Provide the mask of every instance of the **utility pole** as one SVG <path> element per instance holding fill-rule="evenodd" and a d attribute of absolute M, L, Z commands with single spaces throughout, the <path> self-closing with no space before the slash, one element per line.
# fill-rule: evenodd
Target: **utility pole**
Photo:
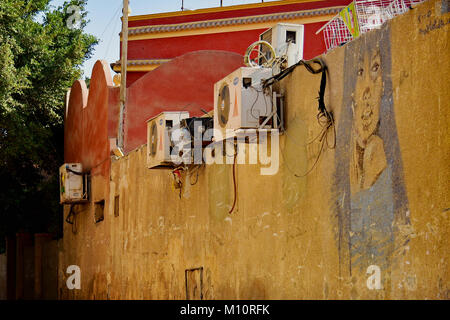
<path fill-rule="evenodd" d="M 121 75 L 120 98 L 120 107 L 118 129 L 118 147 L 121 152 L 123 152 L 124 144 L 124 117 L 125 109 L 127 94 L 126 88 L 127 78 L 127 62 L 128 40 L 128 22 L 129 4 L 129 0 L 123 0 L 123 6 L 122 29 L 122 46 L 121 69 Z"/>

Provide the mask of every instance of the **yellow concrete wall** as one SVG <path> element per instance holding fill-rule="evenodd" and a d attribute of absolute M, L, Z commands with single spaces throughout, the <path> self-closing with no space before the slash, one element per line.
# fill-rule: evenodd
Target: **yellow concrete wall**
<path fill-rule="evenodd" d="M 59 293 L 61 298 L 106 299 L 186 299 L 185 270 L 203 267 L 203 299 L 449 299 L 449 183 L 450 179 L 449 110 L 449 24 L 450 14 L 442 9 L 442 1 L 428 1 L 414 10 L 391 21 L 380 30 L 371 32 L 323 57 L 329 69 L 325 104 L 334 113 L 337 146 L 333 149 L 324 147 L 316 167 L 305 177 L 294 177 L 311 168 L 321 148 L 319 139 L 307 144 L 322 131 L 317 119 L 317 94 L 321 78 L 299 67 L 278 85 L 286 95 L 287 133 L 280 137 L 280 171 L 274 176 L 261 176 L 259 165 L 237 165 L 238 196 L 236 208 L 232 214 L 227 213 L 233 201 L 232 165 L 209 165 L 200 170 L 197 184 L 192 186 L 186 179 L 181 199 L 173 188 L 170 170 L 151 170 L 146 168 L 146 145 L 112 163 L 111 177 L 93 176 L 93 201 L 105 199 L 105 220 L 95 224 L 93 205 L 76 206 L 76 227 L 65 224 L 64 237 L 59 256 Z M 369 135 L 361 150 L 361 109 L 364 93 L 370 93 Z M 81 267 L 81 290 L 68 290 L 65 285 L 67 265 L 75 264 Z M 382 290 L 367 289 L 367 267 L 375 263 L 381 267 Z M 120 196 L 120 214 L 114 217 L 114 198 Z M 366 232 L 363 240 L 356 240 L 362 229 Z M 381 250 L 370 253 L 377 244 L 382 244 Z M 365 180 L 360 183 L 356 172 L 360 172 Z M 327 137 L 332 144 L 332 130 Z M 352 245 L 362 248 L 359 254 Z M 358 163 L 357 156 L 366 157 Z"/>

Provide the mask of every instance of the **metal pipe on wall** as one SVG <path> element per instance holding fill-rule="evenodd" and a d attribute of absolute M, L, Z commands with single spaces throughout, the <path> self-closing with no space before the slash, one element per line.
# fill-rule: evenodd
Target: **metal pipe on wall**
<path fill-rule="evenodd" d="M 124 115 L 125 109 L 126 99 L 127 67 L 127 62 L 128 40 L 128 26 L 129 0 L 123 0 L 123 6 L 122 29 L 122 48 L 121 71 L 121 76 L 120 99 L 120 110 L 119 114 L 118 135 L 118 146 L 121 151 L 124 147 Z"/>

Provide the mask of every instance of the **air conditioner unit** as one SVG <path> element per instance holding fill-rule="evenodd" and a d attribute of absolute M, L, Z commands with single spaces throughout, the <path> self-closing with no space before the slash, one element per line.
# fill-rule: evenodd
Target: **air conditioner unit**
<path fill-rule="evenodd" d="M 180 121 L 189 117 L 189 112 L 185 111 L 177 112 L 171 112 L 167 111 L 161 113 L 157 116 L 148 120 L 147 125 L 147 168 L 155 168 L 171 166 L 173 165 L 171 154 L 174 146 L 174 142 L 180 140 Z"/>
<path fill-rule="evenodd" d="M 271 44 L 275 51 L 277 57 L 285 56 L 287 64 L 285 67 L 290 67 L 302 59 L 303 59 L 304 37 L 304 26 L 297 24 L 279 23 L 269 29 L 260 35 L 260 39 Z M 262 47 L 265 55 L 270 55 L 270 51 Z"/>
<path fill-rule="evenodd" d="M 88 181 L 87 183 L 88 176 L 87 174 L 83 174 L 82 165 L 81 163 L 66 163 L 60 167 L 59 171 L 60 189 L 60 204 L 75 203 L 80 203 L 88 201 Z"/>
<path fill-rule="evenodd" d="M 228 138 L 231 132 L 241 129 L 254 129 L 262 127 L 261 126 L 273 112 L 272 93 L 270 88 L 263 89 L 261 80 L 270 78 L 272 75 L 272 69 L 268 68 L 261 68 L 241 67 L 223 79 L 215 83 L 214 90 L 215 94 L 214 103 L 214 117 L 215 141 Z M 270 122 L 261 128 L 270 128 L 272 127 Z"/>

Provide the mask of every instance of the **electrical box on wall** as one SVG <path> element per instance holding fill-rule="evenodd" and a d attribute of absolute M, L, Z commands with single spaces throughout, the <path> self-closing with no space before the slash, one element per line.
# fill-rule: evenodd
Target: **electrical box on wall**
<path fill-rule="evenodd" d="M 215 83 L 214 90 L 215 94 L 214 101 L 214 117 L 215 141 L 227 138 L 231 131 L 235 131 L 241 129 L 252 129 L 261 128 L 261 126 L 273 112 L 272 97 L 272 93 L 270 88 L 263 89 L 261 80 L 270 78 L 272 75 L 272 69 L 268 68 L 261 68 L 241 67 L 223 79 Z M 271 127 L 270 124 L 262 126 L 265 129 Z M 219 131 L 222 136 L 216 135 Z"/>
<path fill-rule="evenodd" d="M 60 204 L 75 203 L 80 203 L 88 201 L 88 175 L 83 173 L 82 163 L 66 163 L 60 167 L 59 171 L 60 189 Z"/>
<path fill-rule="evenodd" d="M 176 130 L 180 128 L 180 121 L 189 117 L 189 112 L 185 111 L 175 112 L 171 112 L 162 112 L 157 116 L 148 120 L 147 125 L 147 167 L 152 168 L 165 167 L 173 165 L 171 154 L 174 145 L 174 141 L 180 140 L 181 130 Z"/>
<path fill-rule="evenodd" d="M 180 126 L 182 131 L 184 146 L 179 145 L 185 150 L 182 152 L 189 152 L 189 154 L 185 154 L 184 157 L 185 164 L 198 164 L 202 161 L 203 155 L 203 149 L 212 143 L 213 133 L 212 129 L 214 128 L 214 121 L 212 117 L 191 117 L 182 120 Z"/>
<path fill-rule="evenodd" d="M 194 148 L 194 139 L 201 139 L 202 148 L 208 146 L 212 141 L 212 135 L 207 132 L 208 130 L 212 130 L 214 125 L 214 121 L 212 117 L 193 117 L 189 118 L 181 120 L 180 126 L 182 130 L 186 130 L 189 134 L 190 140 L 187 142 L 190 143 L 192 148 Z"/>
<path fill-rule="evenodd" d="M 277 57 L 285 57 L 287 62 L 286 67 L 290 67 L 302 59 L 303 59 L 304 35 L 304 26 L 297 24 L 279 23 L 269 29 L 260 35 L 260 40 L 266 41 L 271 44 L 275 51 Z M 263 54 L 270 54 L 270 52 L 264 52 L 263 48 Z"/>

